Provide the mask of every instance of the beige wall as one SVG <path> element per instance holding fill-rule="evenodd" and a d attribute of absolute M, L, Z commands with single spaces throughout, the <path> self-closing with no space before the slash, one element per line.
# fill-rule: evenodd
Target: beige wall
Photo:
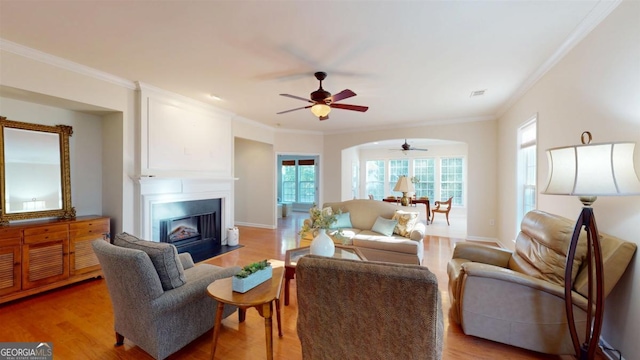
<path fill-rule="evenodd" d="M 497 195 L 497 122 L 492 120 L 448 125 L 428 125 L 403 128 L 328 135 L 324 137 L 324 155 L 326 166 L 323 176 L 324 196 L 320 202 L 337 201 L 351 199 L 350 181 L 346 181 L 342 176 L 342 171 L 348 165 L 343 163 L 342 151 L 354 146 L 375 141 L 390 139 L 403 139 L 409 135 L 413 138 L 424 138 L 448 140 L 466 143 L 468 148 L 467 167 L 468 190 L 467 195 L 467 208 L 468 214 L 467 231 L 469 238 L 478 239 L 497 239 L 497 227 L 490 225 L 490 219 L 497 219 L 497 205 L 495 200 Z"/>
<path fill-rule="evenodd" d="M 499 205 L 501 222 L 500 227 L 500 238 L 505 246 L 513 247 L 512 240 L 516 232 L 515 216 L 516 170 L 516 129 L 533 114 L 538 113 L 538 190 L 542 191 L 546 185 L 548 167 L 545 149 L 554 147 L 578 144 L 583 131 L 591 131 L 595 142 L 622 141 L 640 142 L 640 2 L 625 1 L 550 71 L 507 112 L 499 120 Z M 636 340 L 640 329 L 640 270 L 637 253 L 627 272 L 617 287 L 607 299 L 603 337 L 612 346 L 619 349 L 627 360 L 640 358 L 640 343 Z M 599 231 L 607 233 L 640 244 L 638 225 L 640 221 L 640 196 L 625 197 L 602 197 L 595 202 L 594 209 Z M 565 196 L 553 196 L 538 194 L 538 209 L 564 216 L 576 220 L 582 207 L 577 198 Z M 640 149 L 635 147 L 635 168 L 640 170 Z"/>
<path fill-rule="evenodd" d="M 102 214 L 102 152 L 103 148 L 102 143 L 101 117 L 97 116 L 29 102 L 0 97 L 0 104 L 1 114 L 11 120 L 54 126 L 60 124 L 72 126 L 74 134 L 69 138 L 70 170 L 72 189 L 72 203 L 76 210 L 78 216 L 97 214 Z"/>
<path fill-rule="evenodd" d="M 235 223 L 241 225 L 259 227 L 276 228 L 275 204 L 276 200 L 275 173 L 276 166 L 273 160 L 274 156 L 273 145 L 235 137 L 234 146 L 234 164 L 236 180 L 234 186 L 235 197 L 234 202 L 234 211 Z"/>

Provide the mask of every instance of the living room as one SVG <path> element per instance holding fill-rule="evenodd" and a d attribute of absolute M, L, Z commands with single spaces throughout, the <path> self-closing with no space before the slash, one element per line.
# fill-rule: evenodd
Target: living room
<path fill-rule="evenodd" d="M 640 141 L 640 23 L 640 4 L 634 1 L 622 1 L 599 23 L 561 57 L 552 61 L 546 72 L 541 74 L 498 115 L 475 119 L 407 124 L 400 127 L 360 128 L 345 132 L 332 132 L 289 130 L 232 114 L 208 103 L 187 98 L 144 83 L 133 83 L 141 78 L 125 80 L 103 72 L 71 66 L 69 62 L 4 38 L 0 41 L 0 114 L 12 120 L 37 122 L 51 125 L 61 123 L 73 125 L 72 198 L 78 214 L 100 214 L 111 217 L 112 233 L 126 231 L 137 234 L 145 234 L 143 188 L 156 180 L 173 185 L 174 170 L 155 167 L 149 160 L 156 148 L 145 146 L 142 109 L 152 100 L 176 104 L 193 112 L 211 114 L 228 135 L 216 156 L 221 160 L 208 174 L 216 173 L 216 184 L 223 183 L 231 189 L 223 223 L 227 228 L 240 223 L 266 228 L 276 228 L 276 174 L 275 159 L 277 154 L 298 153 L 320 155 L 320 202 L 352 199 L 350 160 L 354 154 L 345 154 L 345 150 L 363 144 L 388 139 L 425 138 L 449 140 L 467 144 L 467 204 L 467 236 L 498 241 L 503 247 L 512 249 L 518 225 L 515 199 L 517 195 L 517 132 L 522 124 L 537 114 L 538 191 L 544 186 L 548 173 L 544 149 L 577 144 L 582 131 L 591 131 L 595 142 L 620 141 Z M 640 332 L 640 288 L 633 286 L 640 278 L 640 268 L 634 258 L 624 277 L 607 299 L 602 337 L 613 347 L 621 350 L 627 360 L 640 353 L 640 347 L 633 334 Z M 640 221 L 640 203 L 632 197 L 602 197 L 594 204 L 599 230 L 638 244 L 637 225 Z M 538 194 L 536 208 L 572 219 L 577 218 L 581 206 L 576 198 Z M 194 186 L 206 180 L 193 176 L 179 185 Z M 640 168 L 640 150 L 635 150 L 635 168 Z M 174 118 L 175 124 L 165 131 L 179 128 L 183 124 Z M 172 133 L 160 133 L 159 139 L 170 138 Z M 225 187 L 211 192 L 226 192 Z"/>

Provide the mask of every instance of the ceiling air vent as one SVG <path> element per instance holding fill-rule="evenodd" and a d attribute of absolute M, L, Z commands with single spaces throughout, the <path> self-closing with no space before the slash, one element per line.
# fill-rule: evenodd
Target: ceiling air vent
<path fill-rule="evenodd" d="M 482 89 L 484 90 L 479 90 L 473 91 L 471 92 L 470 97 L 475 97 L 484 95 L 486 91 L 486 89 Z"/>

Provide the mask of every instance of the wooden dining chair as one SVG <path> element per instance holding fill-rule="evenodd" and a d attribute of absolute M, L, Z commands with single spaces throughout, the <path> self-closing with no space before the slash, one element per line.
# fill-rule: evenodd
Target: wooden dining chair
<path fill-rule="evenodd" d="M 450 211 L 453 197 L 451 197 L 446 201 L 435 201 L 434 205 L 435 205 L 434 209 L 432 209 L 431 221 L 433 224 L 433 221 L 435 213 L 444 213 L 446 217 L 447 223 L 449 225 L 450 225 L 448 216 Z"/>

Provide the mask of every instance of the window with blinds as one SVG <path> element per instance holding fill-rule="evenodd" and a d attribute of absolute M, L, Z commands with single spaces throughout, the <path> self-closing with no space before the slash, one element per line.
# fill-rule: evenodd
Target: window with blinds
<path fill-rule="evenodd" d="M 307 203 L 311 204 L 315 202 L 316 192 L 316 168 L 314 159 L 300 159 L 298 160 L 283 160 L 282 163 L 281 197 L 283 202 Z"/>

